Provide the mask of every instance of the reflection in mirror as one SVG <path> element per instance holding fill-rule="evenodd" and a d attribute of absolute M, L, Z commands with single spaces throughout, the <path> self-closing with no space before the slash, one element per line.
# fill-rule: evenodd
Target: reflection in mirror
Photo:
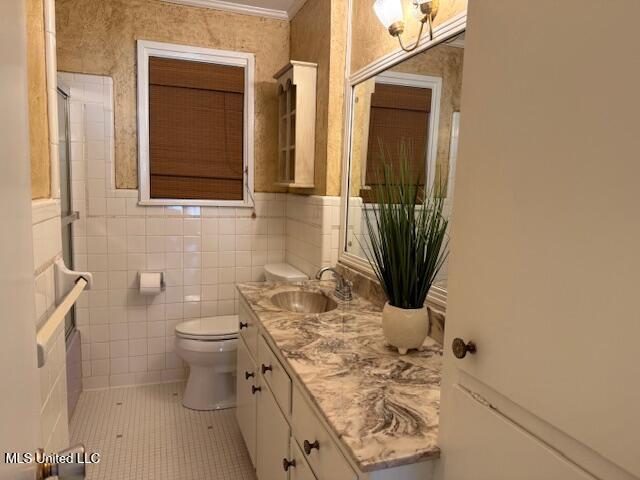
<path fill-rule="evenodd" d="M 375 192 L 381 183 L 379 174 L 382 164 L 386 162 L 396 166 L 402 156 L 408 158 L 412 175 L 432 195 L 445 198 L 445 216 L 450 214 L 454 188 L 454 175 L 459 131 L 460 103 L 464 49 L 464 33 L 455 38 L 416 55 L 354 86 L 353 93 L 349 187 L 346 237 L 346 252 L 366 260 L 367 237 L 365 214 L 370 216 L 375 200 Z M 447 279 L 447 264 L 445 263 L 434 285 L 446 291 Z M 404 147 L 408 151 L 400 153 Z"/>

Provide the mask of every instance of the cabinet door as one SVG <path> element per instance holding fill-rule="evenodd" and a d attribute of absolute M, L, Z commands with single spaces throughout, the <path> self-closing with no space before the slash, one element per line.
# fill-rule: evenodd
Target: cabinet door
<path fill-rule="evenodd" d="M 236 380 L 237 384 L 237 404 L 236 415 L 240 429 L 254 467 L 256 463 L 256 435 L 257 407 L 256 396 L 252 390 L 252 386 L 258 386 L 258 376 L 256 367 L 248 352 L 243 340 L 238 340 L 237 361 L 237 376 Z"/>
<path fill-rule="evenodd" d="M 290 441 L 291 459 L 296 463 L 289 468 L 290 476 L 289 480 L 317 480 L 303 455 L 303 453 L 293 437 L 291 437 Z"/>
<path fill-rule="evenodd" d="M 443 459 L 445 463 L 444 478 L 459 480 L 513 480 L 596 480 L 594 478 L 566 460 L 557 452 L 551 449 L 487 406 L 480 403 L 459 387 L 455 387 L 450 398 L 457 415 L 451 418 L 451 428 L 457 439 L 454 451 L 443 450 Z"/>
<path fill-rule="evenodd" d="M 588 14 L 580 0 L 553 2 L 553 15 L 541 15 L 539 2 L 499 0 L 469 2 L 469 24 L 465 44 L 459 160 L 456 175 L 445 345 L 445 376 L 463 371 L 574 440 L 633 475 L 640 478 L 640 427 L 637 341 L 640 336 L 638 288 L 640 229 L 638 210 L 640 136 L 635 127 L 640 106 L 640 63 L 628 59 L 638 57 L 636 33 L 640 4 L 637 0 L 617 0 L 615 8 L 600 9 L 598 41 L 594 42 Z M 456 337 L 476 342 L 478 352 L 459 361 L 451 355 L 451 342 Z M 593 75 L 593 60 L 598 58 L 598 71 L 615 73 L 615 89 L 599 88 L 585 80 Z M 444 379 L 442 431 L 444 436 L 448 421 L 462 412 L 447 410 L 447 386 L 452 384 L 452 377 Z M 442 449 L 456 449 L 461 431 Z M 510 478 L 521 478 L 515 470 Z"/>
<path fill-rule="evenodd" d="M 283 460 L 289 456 L 289 445 L 290 431 L 288 423 L 277 405 L 273 396 L 266 385 L 263 385 L 261 390 L 258 394 L 258 431 L 257 454 L 257 475 L 259 480 L 288 480 L 288 472 L 283 467 Z"/>

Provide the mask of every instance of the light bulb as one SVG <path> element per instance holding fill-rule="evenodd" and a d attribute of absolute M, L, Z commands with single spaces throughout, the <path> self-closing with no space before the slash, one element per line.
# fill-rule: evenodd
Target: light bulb
<path fill-rule="evenodd" d="M 401 0 L 376 0 L 374 4 L 374 10 L 380 21 L 385 28 L 390 29 L 394 24 L 403 23 L 403 13 Z"/>

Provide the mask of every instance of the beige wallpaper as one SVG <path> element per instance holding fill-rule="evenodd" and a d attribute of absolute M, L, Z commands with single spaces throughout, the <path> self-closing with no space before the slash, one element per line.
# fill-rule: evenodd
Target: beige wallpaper
<path fill-rule="evenodd" d="M 137 188 L 136 77 L 135 39 L 142 39 L 256 53 L 255 191 L 275 191 L 277 147 L 277 110 L 275 82 L 271 76 L 289 60 L 289 22 L 214 10 L 163 3 L 157 0 L 56 0 L 58 70 L 112 76 L 114 81 L 115 123 L 116 187 L 121 188 Z"/>
<path fill-rule="evenodd" d="M 31 163 L 32 199 L 48 198 L 50 194 L 50 179 L 49 134 L 46 74 L 44 13 L 43 0 L 27 0 L 27 66 L 28 84 L 30 159 Z"/>
<path fill-rule="evenodd" d="M 308 0 L 304 6 L 291 21 L 291 59 L 318 63 L 315 166 L 315 188 L 311 193 L 318 195 L 339 195 L 341 170 L 343 117 L 344 75 L 345 64 L 347 4 L 346 0 Z"/>
<path fill-rule="evenodd" d="M 397 39 L 390 36 L 388 32 L 381 24 L 373 11 L 372 0 L 353 0 L 352 29 L 351 73 L 354 73 L 380 57 L 395 51 L 399 48 Z M 467 0 L 440 0 L 439 10 L 433 24 L 437 25 L 451 18 L 467 9 Z M 402 0 L 404 8 L 406 29 L 402 40 L 409 44 L 414 41 L 419 29 L 419 23 L 413 16 L 411 9 L 411 0 Z"/>
<path fill-rule="evenodd" d="M 348 7 L 347 0 L 332 0 L 331 25 L 331 61 L 329 103 L 327 162 L 327 186 L 325 195 L 339 196 L 341 192 L 341 183 L 344 129 L 344 97 L 345 79 Z"/>

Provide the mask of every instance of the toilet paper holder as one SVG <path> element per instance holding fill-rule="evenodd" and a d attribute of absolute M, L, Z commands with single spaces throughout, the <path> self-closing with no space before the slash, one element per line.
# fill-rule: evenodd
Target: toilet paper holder
<path fill-rule="evenodd" d="M 141 278 L 143 274 L 151 273 L 154 274 L 160 274 L 160 292 L 164 292 L 166 288 L 165 280 L 165 276 L 163 271 L 142 271 L 138 272 L 138 282 L 139 290 L 140 292 L 142 288 L 141 285 Z"/>

